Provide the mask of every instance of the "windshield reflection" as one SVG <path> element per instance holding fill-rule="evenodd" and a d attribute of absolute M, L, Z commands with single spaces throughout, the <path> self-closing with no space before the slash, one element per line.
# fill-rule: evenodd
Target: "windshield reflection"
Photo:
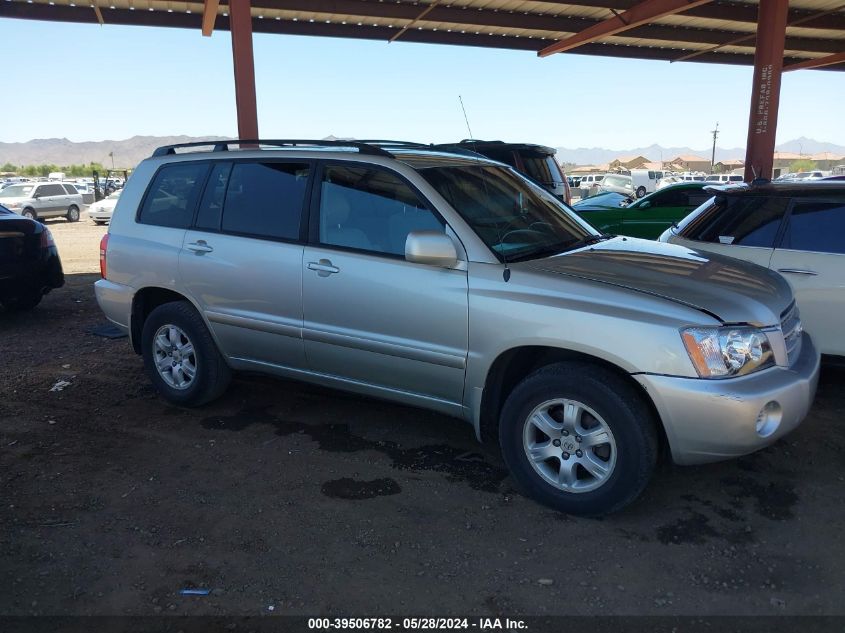
<path fill-rule="evenodd" d="M 479 162 L 479 165 L 468 165 L 424 168 L 418 171 L 457 211 L 501 261 L 519 261 L 549 255 L 582 245 L 599 235 L 596 230 L 550 194 L 509 168 Z"/>

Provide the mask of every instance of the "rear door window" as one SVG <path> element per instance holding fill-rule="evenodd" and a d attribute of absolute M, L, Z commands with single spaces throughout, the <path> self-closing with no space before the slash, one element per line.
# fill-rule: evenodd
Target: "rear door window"
<path fill-rule="evenodd" d="M 209 165 L 205 161 L 195 163 L 176 163 L 162 167 L 156 174 L 148 190 L 142 207 L 139 214 L 139 222 L 154 225 L 173 228 L 186 228 L 190 225 L 194 210 L 198 201 Z"/>
<path fill-rule="evenodd" d="M 717 197 L 714 206 L 683 230 L 684 237 L 699 241 L 716 243 L 769 248 L 773 247 L 789 200 L 785 198 L 776 198 L 760 196 Z"/>
<path fill-rule="evenodd" d="M 66 192 L 62 186 L 58 184 L 50 184 L 46 185 L 39 186 L 39 191 L 42 196 L 62 196 L 67 195 Z"/>
<path fill-rule="evenodd" d="M 829 201 L 797 200 L 794 205 L 791 213 L 779 248 L 825 253 L 845 254 L 845 201 Z"/>
<path fill-rule="evenodd" d="M 299 239 L 303 208 L 311 171 L 310 164 L 301 162 L 238 162 L 233 165 L 226 188 L 221 228 L 225 232 L 263 238 L 294 241 Z M 220 181 L 212 181 L 212 186 L 217 188 Z"/>

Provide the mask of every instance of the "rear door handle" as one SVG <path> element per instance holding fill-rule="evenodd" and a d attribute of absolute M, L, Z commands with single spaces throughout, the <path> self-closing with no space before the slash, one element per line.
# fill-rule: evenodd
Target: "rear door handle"
<path fill-rule="evenodd" d="M 817 276 L 818 273 L 814 271 L 801 269 L 782 268 L 784 269 L 778 269 L 778 272 L 782 273 L 797 274 L 811 276 Z"/>
<path fill-rule="evenodd" d="M 307 268 L 318 272 L 319 276 L 324 277 L 335 273 L 339 273 L 340 269 L 332 265 L 331 261 L 327 259 L 321 259 L 317 262 L 310 262 L 307 264 Z"/>
<path fill-rule="evenodd" d="M 199 240 L 196 242 L 186 244 L 187 249 L 199 254 L 211 252 L 214 250 L 213 247 L 209 246 L 204 240 Z"/>

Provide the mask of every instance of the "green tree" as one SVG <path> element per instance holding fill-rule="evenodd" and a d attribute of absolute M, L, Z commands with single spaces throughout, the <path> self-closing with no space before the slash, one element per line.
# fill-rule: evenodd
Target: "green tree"
<path fill-rule="evenodd" d="M 15 172 L 15 174 L 18 170 L 17 166 L 11 164 L 11 163 L 8 162 L 0 166 L 0 172 Z"/>
<path fill-rule="evenodd" d="M 791 163 L 789 168 L 791 173 L 795 173 L 815 170 L 816 166 L 815 162 L 809 159 L 800 159 Z"/>

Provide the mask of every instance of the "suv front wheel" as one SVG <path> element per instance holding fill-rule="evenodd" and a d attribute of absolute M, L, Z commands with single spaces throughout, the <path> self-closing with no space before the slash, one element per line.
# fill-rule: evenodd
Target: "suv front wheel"
<path fill-rule="evenodd" d="M 219 351 L 203 320 L 191 304 L 186 301 L 179 301 L 160 305 L 150 313 L 143 325 L 141 343 L 145 368 L 156 389 L 164 398 L 177 405 L 184 406 L 199 406 L 217 398 L 225 391 L 231 378 L 231 371 Z"/>
<path fill-rule="evenodd" d="M 630 503 L 643 491 L 651 476 L 657 459 L 657 436 L 655 422 L 649 408 L 633 387 L 611 371 L 590 363 L 572 362 L 554 364 L 538 370 L 519 383 L 508 398 L 501 412 L 499 436 L 503 457 L 517 485 L 529 496 L 560 511 L 575 515 L 596 516 L 610 513 Z"/>

